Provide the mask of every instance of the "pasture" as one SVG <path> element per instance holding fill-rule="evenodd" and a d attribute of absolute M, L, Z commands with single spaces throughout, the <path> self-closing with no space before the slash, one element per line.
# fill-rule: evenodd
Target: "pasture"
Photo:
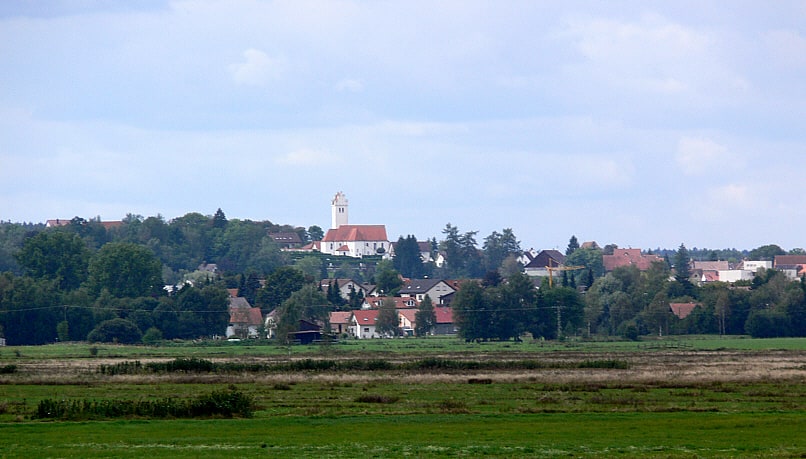
<path fill-rule="evenodd" d="M 73 344 L 0 349 L 0 388 L 0 457 L 537 457 L 803 457 L 806 445 L 806 339 L 759 340 L 701 337 L 694 339 L 633 342 L 582 342 L 466 343 L 453 339 L 406 339 L 291 347 L 236 343 L 175 343 L 158 347 Z M 36 418 L 36 408 L 44 401 L 60 400 L 129 403 L 141 401 L 190 400 L 227 389 L 248 395 L 254 409 L 248 417 L 216 415 L 186 419 L 135 416 L 107 417 L 82 414 L 73 420 Z M 207 364 L 201 368 L 165 369 L 173 359 L 196 359 Z"/>

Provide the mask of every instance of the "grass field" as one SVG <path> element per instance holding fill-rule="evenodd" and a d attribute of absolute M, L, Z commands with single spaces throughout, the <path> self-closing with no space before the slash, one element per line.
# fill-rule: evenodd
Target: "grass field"
<path fill-rule="evenodd" d="M 693 339 L 636 342 L 497 343 L 467 344 L 455 339 L 404 339 L 290 348 L 240 343 L 205 345 L 177 343 L 158 347 L 96 346 L 74 344 L 0 349 L 0 369 L 13 366 L 13 370 L 0 375 L 0 457 L 615 457 L 806 457 L 806 340 L 697 337 Z M 220 419 L 91 419 L 76 421 L 33 419 L 37 404 L 43 400 L 106 400 L 115 401 L 187 399 L 233 386 L 255 401 L 252 418 Z M 244 364 L 240 371 L 139 372 L 113 375 L 99 373 L 101 366 L 135 361 L 164 361 L 178 357 L 206 358 L 219 364 Z M 341 362 L 340 371 L 324 365 L 320 369 L 287 371 L 282 364 L 301 360 Z M 351 365 L 368 359 L 388 363 L 381 367 Z M 424 358 L 442 365 L 420 365 Z"/>

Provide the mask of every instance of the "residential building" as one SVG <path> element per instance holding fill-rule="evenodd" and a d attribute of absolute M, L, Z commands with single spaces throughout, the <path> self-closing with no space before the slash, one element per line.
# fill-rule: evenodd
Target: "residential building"
<path fill-rule="evenodd" d="M 662 257 L 652 254 L 646 254 L 642 253 L 641 249 L 626 249 L 616 248 L 612 255 L 603 255 L 602 260 L 606 272 L 610 272 L 619 267 L 628 266 L 635 266 L 642 271 L 648 270 L 654 262 L 664 261 Z"/>
<path fill-rule="evenodd" d="M 457 291 L 444 280 L 436 279 L 410 279 L 402 286 L 399 292 L 400 296 L 407 297 L 414 297 L 420 303 L 427 295 L 434 305 L 442 304 L 442 298 L 445 296 Z"/>

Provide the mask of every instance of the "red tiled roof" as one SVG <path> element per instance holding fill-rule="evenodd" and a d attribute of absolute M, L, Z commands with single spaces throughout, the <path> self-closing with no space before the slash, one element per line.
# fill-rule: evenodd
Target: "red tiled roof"
<path fill-rule="evenodd" d="M 397 311 L 400 315 L 404 316 L 407 320 L 413 324 L 415 323 L 415 321 L 417 309 L 411 308 L 405 308 L 403 309 L 397 309 Z"/>
<path fill-rule="evenodd" d="M 640 270 L 648 270 L 653 262 L 664 260 L 656 255 L 646 255 L 641 253 L 641 249 L 622 249 L 616 248 L 612 255 L 603 255 L 603 264 L 606 271 L 611 271 L 619 267 L 634 265 Z"/>
<path fill-rule="evenodd" d="M 337 324 L 350 324 L 350 319 L 353 313 L 352 311 L 338 311 L 330 313 L 330 325 Z"/>
<path fill-rule="evenodd" d="M 365 302 L 373 308 L 380 308 L 384 300 L 390 299 L 395 302 L 395 307 L 399 309 L 405 308 L 418 307 L 419 303 L 415 298 L 411 297 L 369 297 L 365 298 Z"/>
<path fill-rule="evenodd" d="M 352 311 L 352 314 L 358 324 L 369 324 L 374 325 L 377 320 L 379 310 L 375 309 L 370 310 L 360 310 Z"/>
<path fill-rule="evenodd" d="M 388 241 L 386 230 L 384 225 L 342 225 L 336 229 L 329 229 L 322 240 L 322 242 L 344 242 L 367 241 Z"/>
<path fill-rule="evenodd" d="M 673 313 L 680 319 L 684 319 L 699 305 L 695 303 L 670 303 L 670 308 Z"/>
<path fill-rule="evenodd" d="M 452 308 L 448 307 L 435 307 L 436 323 L 439 324 L 449 324 L 453 323 Z"/>

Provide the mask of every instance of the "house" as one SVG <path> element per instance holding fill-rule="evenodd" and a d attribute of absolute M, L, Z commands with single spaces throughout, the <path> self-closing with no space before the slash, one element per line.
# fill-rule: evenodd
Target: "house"
<path fill-rule="evenodd" d="M 547 277 L 549 274 L 549 268 L 560 267 L 564 265 L 566 260 L 566 256 L 557 250 L 541 250 L 529 263 L 524 266 L 524 271 L 527 275 L 535 277 Z M 559 272 L 555 272 L 554 276 L 559 275 Z"/>
<path fill-rule="evenodd" d="M 353 336 L 359 339 L 367 339 L 378 338 L 382 337 L 376 332 L 376 324 L 379 311 L 378 309 L 368 309 L 366 310 L 359 310 L 353 311 L 350 324 Z"/>
<path fill-rule="evenodd" d="M 759 269 L 772 269 L 773 265 L 773 261 L 749 260 L 743 260 L 741 263 L 741 269 L 750 271 L 754 273 L 757 273 Z"/>
<path fill-rule="evenodd" d="M 300 247 L 304 244 L 298 233 L 294 232 L 277 232 L 275 233 L 268 233 L 268 237 L 272 239 L 281 249 L 291 249 Z"/>
<path fill-rule="evenodd" d="M 352 311 L 336 311 L 330 313 L 329 320 L 332 333 L 338 336 L 345 334 L 350 334 L 352 330 L 350 327 L 350 323 L 352 315 Z"/>
<path fill-rule="evenodd" d="M 396 309 L 413 308 L 419 307 L 419 302 L 415 298 L 409 297 L 376 297 L 366 297 L 362 305 L 362 309 L 379 309 L 384 302 L 389 300 L 394 301 Z"/>
<path fill-rule="evenodd" d="M 410 279 L 400 288 L 399 295 L 405 297 L 413 297 L 420 303 L 427 295 L 434 305 L 441 304 L 444 296 L 455 292 L 456 290 L 443 280 L 437 279 Z"/>
<path fill-rule="evenodd" d="M 603 255 L 602 259 L 605 271 L 610 272 L 619 267 L 628 266 L 634 266 L 643 271 L 648 270 L 654 262 L 665 261 L 660 256 L 647 254 L 642 253 L 641 249 L 625 249 L 615 248 L 612 255 Z"/>
<path fill-rule="evenodd" d="M 252 307 L 246 299 L 242 297 L 231 297 L 229 300 L 229 305 L 228 309 L 230 317 L 228 325 L 225 334 L 227 338 L 233 337 L 242 338 L 259 338 L 259 328 L 263 325 L 263 318 L 260 308 Z"/>
<path fill-rule="evenodd" d="M 416 317 L 417 309 L 411 308 L 407 308 L 403 309 L 399 309 L 397 310 L 399 318 L 399 328 L 402 332 L 404 336 L 413 336 L 416 323 Z"/>
<path fill-rule="evenodd" d="M 454 324 L 453 319 L 452 308 L 448 307 L 439 306 L 434 308 L 436 319 L 436 323 L 431 333 L 434 335 L 453 335 L 457 333 L 457 330 Z"/>
<path fill-rule="evenodd" d="M 522 252 L 516 259 L 522 266 L 526 266 L 537 256 L 538 252 L 535 249 L 531 248 L 530 249 Z"/>
<path fill-rule="evenodd" d="M 800 279 L 802 277 L 806 277 L 806 255 L 779 255 L 774 257 L 773 268 L 775 269 L 784 272 L 789 279 L 796 280 Z"/>
<path fill-rule="evenodd" d="M 755 276 L 754 272 L 750 270 L 742 269 L 733 269 L 731 270 L 720 270 L 718 273 L 718 279 L 720 282 L 733 283 L 740 281 L 748 281 L 752 280 Z"/>
<path fill-rule="evenodd" d="M 698 307 L 700 305 L 696 303 L 670 303 L 669 305 L 672 313 L 680 319 L 684 319 L 691 314 L 694 308 Z"/>
<path fill-rule="evenodd" d="M 320 244 L 320 251 L 327 254 L 360 258 L 366 256 L 388 255 L 390 245 L 384 225 L 352 225 L 348 223 L 348 203 L 346 197 L 342 192 L 338 192 L 331 203 L 332 226 L 325 235 Z"/>
<path fill-rule="evenodd" d="M 320 281 L 320 289 L 326 294 L 329 290 L 331 285 L 338 285 L 340 295 L 343 299 L 348 300 L 350 299 L 350 292 L 353 291 L 357 294 L 361 291 L 362 296 L 367 297 L 375 290 L 375 286 L 367 283 L 359 283 L 353 279 L 345 278 L 332 279 L 330 278 L 325 278 Z"/>
<path fill-rule="evenodd" d="M 197 271 L 208 272 L 206 273 L 217 274 L 218 272 L 218 268 L 217 264 L 213 263 L 202 262 L 198 267 L 197 265 Z"/>

